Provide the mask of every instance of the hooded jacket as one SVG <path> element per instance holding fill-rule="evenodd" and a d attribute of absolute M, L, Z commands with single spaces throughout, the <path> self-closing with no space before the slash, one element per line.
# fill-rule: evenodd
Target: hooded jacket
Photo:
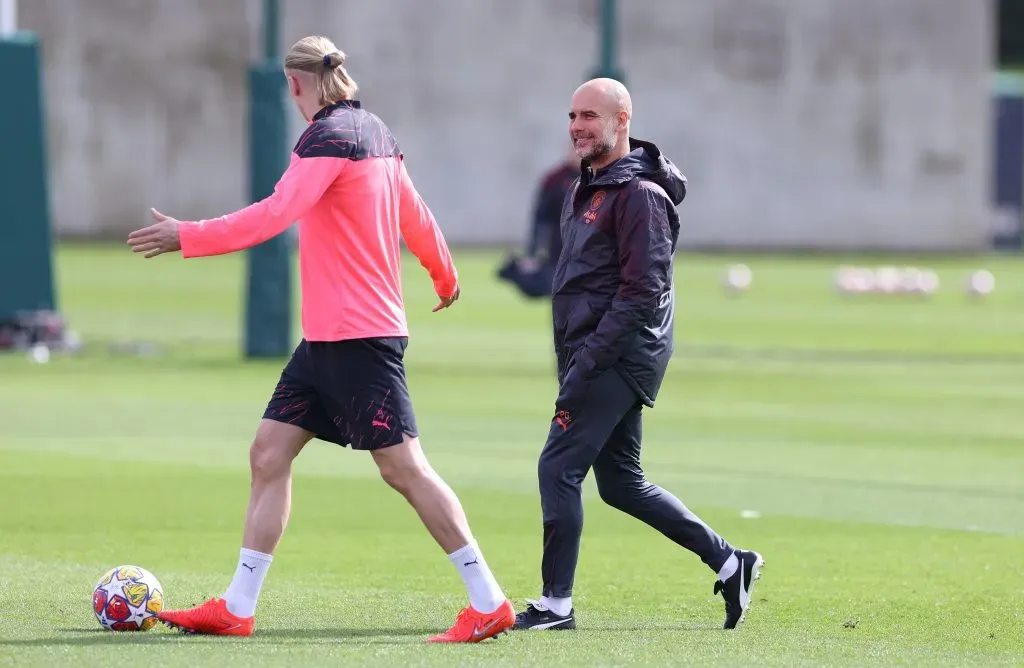
<path fill-rule="evenodd" d="M 553 278 L 553 325 L 560 384 L 582 383 L 611 368 L 622 374 L 646 406 L 653 406 L 673 350 L 674 296 L 672 270 L 679 229 L 678 206 L 686 195 L 686 178 L 652 143 L 630 138 L 630 153 L 595 173 L 584 160 L 580 176 L 565 197 L 560 220 L 562 248 Z"/>

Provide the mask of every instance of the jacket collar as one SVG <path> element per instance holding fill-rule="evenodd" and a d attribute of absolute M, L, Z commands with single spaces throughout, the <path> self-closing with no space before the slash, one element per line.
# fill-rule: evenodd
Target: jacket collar
<path fill-rule="evenodd" d="M 336 110 L 343 109 L 358 109 L 362 107 L 358 100 L 343 100 L 333 104 L 323 107 L 313 116 L 312 121 L 315 121 L 333 114 Z"/>

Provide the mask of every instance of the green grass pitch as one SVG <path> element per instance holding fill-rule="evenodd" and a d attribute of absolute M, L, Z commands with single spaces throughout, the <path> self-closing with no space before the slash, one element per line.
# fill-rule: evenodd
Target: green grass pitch
<path fill-rule="evenodd" d="M 138 564 L 158 575 L 171 607 L 187 606 L 224 591 L 235 565 L 248 486 L 247 447 L 282 362 L 240 362 L 242 257 L 183 262 L 170 256 L 145 261 L 119 246 L 61 246 L 57 256 L 61 309 L 86 343 L 81 355 L 33 365 L 23 354 L 0 355 L 0 665 L 543 665 L 753 665 L 1002 664 L 1024 662 L 1024 263 L 1015 258 L 879 259 L 858 262 L 932 265 L 944 283 L 936 297 L 843 300 L 831 290 L 833 269 L 851 258 L 680 255 L 677 267 L 677 352 L 656 409 L 646 412 L 644 460 L 650 479 L 672 490 L 732 543 L 763 552 L 768 562 L 745 626 L 737 632 L 722 632 L 723 604 L 712 592 L 713 576 L 697 559 L 638 522 L 602 505 L 590 479 L 585 489 L 586 521 L 575 597 L 580 628 L 577 632 L 510 634 L 477 646 L 428 646 L 424 638 L 448 626 L 465 600 L 460 579 L 404 501 L 380 481 L 368 456 L 313 441 L 297 461 L 293 516 L 264 588 L 255 637 L 237 640 L 184 636 L 160 627 L 140 635 L 100 631 L 90 607 L 92 586 L 108 567 Z M 434 315 L 430 281 L 414 260 L 407 264 L 406 290 L 412 335 L 406 361 L 425 448 L 434 465 L 460 495 L 491 566 L 517 607 L 538 594 L 541 532 L 535 470 L 555 399 L 548 306 L 523 300 L 493 279 L 496 253 L 456 250 L 465 292 L 453 309 Z M 723 265 L 742 259 L 754 269 L 754 288 L 741 298 L 728 298 L 718 286 Z M 968 269 L 985 265 L 998 276 L 995 294 L 972 304 L 959 289 Z M 154 343 L 143 356 L 124 354 L 130 340 Z"/>

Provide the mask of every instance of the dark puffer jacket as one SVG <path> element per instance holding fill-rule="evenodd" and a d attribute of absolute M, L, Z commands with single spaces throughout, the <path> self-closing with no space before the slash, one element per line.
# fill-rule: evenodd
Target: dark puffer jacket
<path fill-rule="evenodd" d="M 634 388 L 645 405 L 653 406 L 673 350 L 674 294 L 672 280 L 672 266 L 679 230 L 679 219 L 675 208 L 686 196 L 686 177 L 651 143 L 630 138 L 630 153 L 595 174 L 584 161 L 581 177 L 566 196 L 561 215 L 562 249 L 553 279 L 554 335 L 560 382 L 584 381 L 609 367 L 618 370 Z"/>

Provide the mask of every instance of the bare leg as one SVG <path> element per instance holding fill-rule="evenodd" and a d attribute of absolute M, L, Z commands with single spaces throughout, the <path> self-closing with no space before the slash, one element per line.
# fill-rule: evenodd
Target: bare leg
<path fill-rule="evenodd" d="M 417 513 L 430 534 L 445 551 L 462 578 L 467 590 L 472 608 L 479 613 L 488 614 L 507 607 L 508 625 L 512 624 L 511 606 L 494 577 L 479 547 L 474 540 L 464 511 L 456 495 L 428 463 L 417 438 L 407 437 L 401 444 L 373 451 L 373 456 L 384 480 L 404 496 Z"/>
<path fill-rule="evenodd" d="M 384 480 L 397 491 L 402 494 L 418 514 L 427 529 L 438 544 L 449 554 L 465 546 L 473 539 L 465 513 L 455 493 L 431 467 L 422 450 L 418 438 L 407 437 L 401 444 L 373 451 L 372 454 Z"/>
<path fill-rule="evenodd" d="M 163 611 L 159 619 L 173 626 L 194 632 L 217 635 L 251 635 L 254 627 L 253 621 L 261 588 L 273 558 L 273 554 L 288 522 L 291 503 L 291 467 L 294 459 L 314 434 L 291 424 L 265 419 L 260 423 L 250 449 L 251 487 L 243 535 L 243 543 L 234 575 L 223 596 L 186 610 Z"/>
<path fill-rule="evenodd" d="M 246 619 L 254 614 L 262 585 L 269 569 L 275 551 L 289 519 L 291 503 L 291 464 L 314 434 L 294 425 L 265 419 L 260 424 L 250 449 L 251 489 L 243 536 L 243 543 L 235 573 L 223 597 L 230 613 Z"/>
<path fill-rule="evenodd" d="M 251 490 L 243 537 L 243 548 L 271 555 L 277 547 L 289 519 L 291 502 L 291 464 L 314 434 L 294 425 L 263 419 L 260 424 L 250 450 Z"/>

